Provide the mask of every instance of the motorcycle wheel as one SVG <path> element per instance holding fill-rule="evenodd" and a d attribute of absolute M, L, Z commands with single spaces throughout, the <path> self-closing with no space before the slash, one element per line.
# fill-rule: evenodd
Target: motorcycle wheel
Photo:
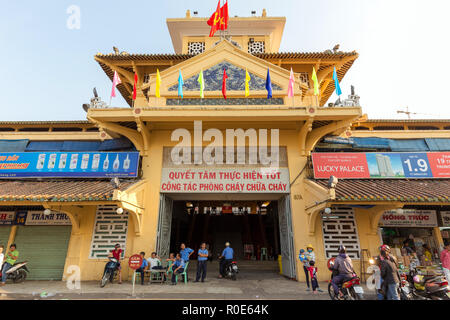
<path fill-rule="evenodd" d="M 27 275 L 26 271 L 22 269 L 21 269 L 17 271 L 17 275 L 13 280 L 14 283 L 20 283 L 24 281 L 25 281 L 25 280 L 27 276 Z"/>
<path fill-rule="evenodd" d="M 231 278 L 234 282 L 236 279 L 236 274 L 234 273 L 232 273 Z"/>
<path fill-rule="evenodd" d="M 351 287 L 347 289 L 347 291 L 348 295 L 347 295 L 349 299 L 347 300 L 363 300 L 360 298 L 360 294 L 356 294 L 356 292 L 355 292 L 353 287 Z"/>
<path fill-rule="evenodd" d="M 336 300 L 336 297 L 332 286 L 330 282 L 328 285 L 328 292 L 331 299 L 332 300 Z"/>
<path fill-rule="evenodd" d="M 110 277 L 109 272 L 105 272 L 101 281 L 100 287 L 101 285 L 102 289 L 106 284 L 108 282 L 109 278 Z"/>

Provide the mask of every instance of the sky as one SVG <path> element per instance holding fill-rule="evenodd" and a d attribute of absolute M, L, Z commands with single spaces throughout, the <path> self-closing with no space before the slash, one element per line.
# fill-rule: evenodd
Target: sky
<path fill-rule="evenodd" d="M 89 102 L 94 86 L 104 101 L 109 102 L 111 82 L 94 59 L 94 54 L 113 52 L 113 46 L 129 53 L 174 53 L 165 19 L 184 17 L 187 9 L 199 12 L 199 16 L 210 16 L 217 6 L 217 0 L 148 0 L 144 1 L 86 0 L 29 1 L 1 1 L 0 8 L 0 106 L 2 110 L 0 121 L 16 120 L 79 120 L 87 118 L 80 105 Z M 341 83 L 344 99 L 350 92 L 350 85 L 354 85 L 364 112 L 371 118 L 392 118 L 407 119 L 406 115 L 396 113 L 408 107 L 412 118 L 450 118 L 450 102 L 445 97 L 450 81 L 450 65 L 447 58 L 450 51 L 448 32 L 450 28 L 450 1 L 445 0 L 259 0 L 229 0 L 230 16 L 250 16 L 254 9 L 259 16 L 265 7 L 269 16 L 285 16 L 287 20 L 280 48 L 280 52 L 321 52 L 339 44 L 342 51 L 357 51 L 360 55 Z M 67 28 L 74 11 L 68 11 L 73 4 L 80 9 L 79 28 Z M 122 96 L 113 99 L 113 107 L 128 107 Z M 334 102 L 337 98 L 334 94 L 328 102 Z"/>

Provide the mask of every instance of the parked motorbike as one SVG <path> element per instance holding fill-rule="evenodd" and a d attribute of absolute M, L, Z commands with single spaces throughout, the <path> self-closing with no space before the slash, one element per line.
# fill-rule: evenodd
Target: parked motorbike
<path fill-rule="evenodd" d="M 405 274 L 400 274 L 401 282 L 401 283 L 398 290 L 399 290 L 399 295 L 401 300 L 414 300 L 414 296 L 412 292 L 412 289 L 407 279 L 407 275 Z"/>
<path fill-rule="evenodd" d="M 117 273 L 119 264 L 118 260 L 112 257 L 108 257 L 109 260 L 106 265 L 104 271 L 100 286 L 104 287 L 108 281 L 108 280 L 112 283 Z"/>
<path fill-rule="evenodd" d="M 6 273 L 8 276 L 6 278 L 11 280 L 15 283 L 19 283 L 24 282 L 26 278 L 29 271 L 26 265 L 27 265 L 28 261 L 22 261 L 24 262 L 19 262 L 14 264 Z M 0 278 L 2 277 L 2 272 L 0 269 Z M 3 265 L 2 267 L 1 269 L 3 269 Z"/>
<path fill-rule="evenodd" d="M 364 300 L 364 291 L 360 283 L 360 277 L 356 276 L 351 279 L 343 283 L 338 286 L 343 294 L 343 300 Z M 340 300 L 335 294 L 331 283 L 334 277 L 338 274 L 333 268 L 335 257 L 329 259 L 327 264 L 329 269 L 332 273 L 331 279 L 328 286 L 328 292 L 332 300 Z"/>
<path fill-rule="evenodd" d="M 408 278 L 408 280 L 411 285 L 412 289 L 412 293 L 416 299 L 425 300 L 450 300 L 450 296 L 449 285 L 445 278 L 439 275 L 422 275 L 415 269 L 411 269 Z"/>
<path fill-rule="evenodd" d="M 239 271 L 238 268 L 236 261 L 232 261 L 232 262 L 227 264 L 225 267 L 224 273 L 224 277 L 231 278 L 232 280 L 236 280 L 236 276 Z M 221 262 L 224 258 L 221 258 L 220 261 Z"/>

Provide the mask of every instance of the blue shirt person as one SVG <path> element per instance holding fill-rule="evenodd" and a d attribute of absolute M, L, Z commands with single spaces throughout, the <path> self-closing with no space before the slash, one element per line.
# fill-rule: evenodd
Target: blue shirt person
<path fill-rule="evenodd" d="M 225 270 L 226 266 L 232 262 L 234 252 L 232 248 L 230 247 L 230 243 L 226 241 L 225 246 L 226 246 L 222 253 L 222 255 L 218 258 L 222 260 L 220 260 L 220 273 L 219 278 L 220 278 L 224 277 L 225 273 Z"/>
<path fill-rule="evenodd" d="M 206 248 L 206 243 L 202 242 L 201 247 L 198 251 L 198 262 L 197 273 L 195 282 L 197 282 L 201 279 L 203 283 L 206 277 L 206 269 L 208 257 L 208 251 Z"/>
<path fill-rule="evenodd" d="M 142 263 L 139 269 L 138 269 L 135 271 L 140 273 L 141 282 L 141 285 L 144 285 L 144 280 L 145 270 L 149 269 L 148 268 L 148 262 L 145 258 L 145 252 L 140 252 L 140 255 L 142 259 Z"/>
<path fill-rule="evenodd" d="M 186 247 L 187 246 L 183 243 L 181 243 L 180 248 L 181 248 L 180 253 L 182 259 L 187 262 L 192 254 L 193 254 L 194 250 L 190 248 Z"/>
<path fill-rule="evenodd" d="M 176 274 L 183 273 L 184 271 L 185 265 L 185 261 L 182 259 L 180 254 L 178 253 L 174 262 L 172 266 L 172 285 L 176 285 Z"/>
<path fill-rule="evenodd" d="M 232 260 L 233 258 L 233 256 L 234 252 L 232 248 L 228 247 L 227 247 L 223 250 L 222 255 L 225 259 L 226 260 Z"/>

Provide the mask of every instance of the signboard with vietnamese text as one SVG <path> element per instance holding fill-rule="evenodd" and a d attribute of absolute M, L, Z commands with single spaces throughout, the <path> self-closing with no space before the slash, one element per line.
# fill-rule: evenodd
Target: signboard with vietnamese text
<path fill-rule="evenodd" d="M 432 210 L 424 210 L 404 209 L 402 213 L 399 213 L 395 210 L 390 210 L 385 212 L 380 219 L 379 226 L 386 227 L 438 227 L 436 211 Z"/>
<path fill-rule="evenodd" d="M 442 224 L 442 227 L 450 227 L 450 211 L 440 211 L 441 220 Z"/>
<path fill-rule="evenodd" d="M 10 225 L 14 224 L 15 214 L 15 212 L 11 211 L 0 211 L 0 225 Z"/>
<path fill-rule="evenodd" d="M 132 255 L 129 259 L 129 263 L 128 264 L 131 269 L 135 270 L 139 269 L 142 264 L 143 260 L 141 256 L 138 254 L 134 254 L 136 255 Z"/>
<path fill-rule="evenodd" d="M 394 153 L 348 153 L 312 153 L 312 159 L 315 179 L 327 179 L 332 175 L 338 178 L 345 179 L 358 179 L 415 178 L 450 178 L 450 152 Z"/>
<path fill-rule="evenodd" d="M 161 192 L 166 193 L 266 193 L 290 193 L 289 177 L 289 173 L 287 168 L 202 168 L 163 168 L 162 172 L 161 187 Z"/>
<path fill-rule="evenodd" d="M 139 157 L 139 152 L 23 152 L 21 153 L 0 153 L 0 178 L 28 178 L 51 177 L 91 177 L 95 178 L 116 177 L 137 177 Z"/>
<path fill-rule="evenodd" d="M 64 213 L 52 212 L 46 216 L 43 211 L 28 211 L 26 215 L 25 221 L 25 225 L 71 225 L 71 222 L 68 216 Z"/>

